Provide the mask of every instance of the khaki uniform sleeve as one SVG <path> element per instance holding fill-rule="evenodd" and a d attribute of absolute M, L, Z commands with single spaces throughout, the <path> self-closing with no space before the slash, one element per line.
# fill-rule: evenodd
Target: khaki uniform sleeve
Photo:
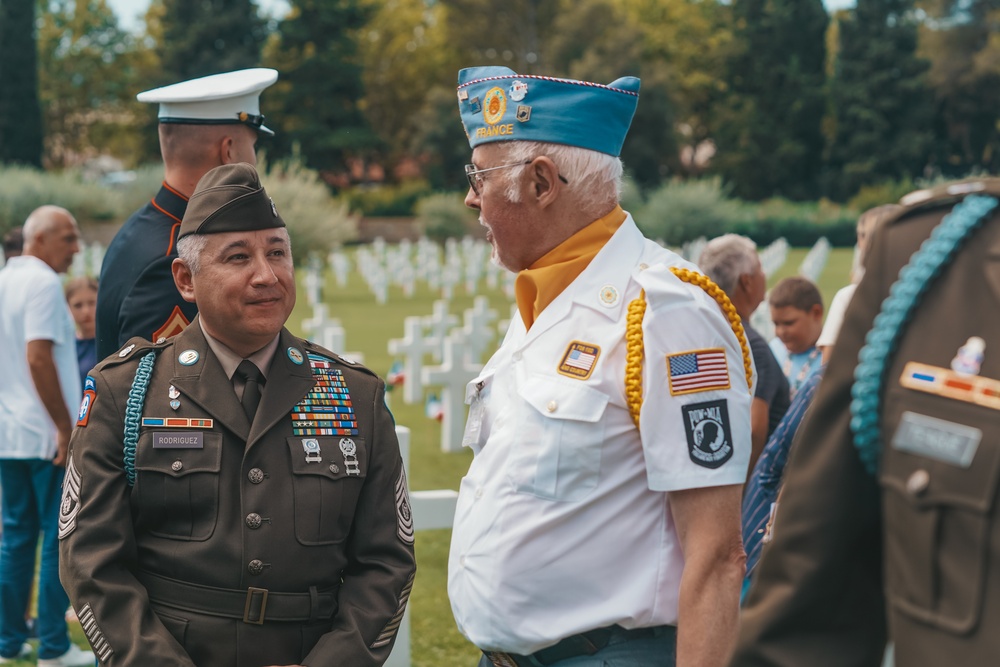
<path fill-rule="evenodd" d="M 384 385 L 379 379 L 374 395 L 372 410 L 374 421 L 369 470 L 355 514 L 352 533 L 347 542 L 348 565 L 343 574 L 343 581 L 339 594 L 339 608 L 331 631 L 322 637 L 302 663 L 307 666 L 344 665 L 363 667 L 382 665 L 388 658 L 412 588 L 415 571 L 413 528 L 406 483 L 392 416 L 384 402 Z"/>
<path fill-rule="evenodd" d="M 870 267 L 851 304 L 827 370 L 812 407 L 795 438 L 773 529 L 773 542 L 765 547 L 742 619 L 740 637 L 732 666 L 840 667 L 881 664 L 886 638 L 882 578 L 880 494 L 876 479 L 865 470 L 854 447 L 850 423 L 851 386 L 859 351 L 895 275 L 889 275 L 884 251 L 889 247 L 884 232 L 876 236 L 868 263 Z"/>
<path fill-rule="evenodd" d="M 151 610 L 146 591 L 129 570 L 137 561 L 136 544 L 130 507 L 130 491 L 123 468 L 123 418 L 127 389 L 116 397 L 100 371 L 92 372 L 94 387 L 88 414 L 79 421 L 70 443 L 71 454 L 60 515 L 60 573 L 62 582 L 97 657 L 103 665 L 165 665 L 194 667 L 194 663 Z"/>

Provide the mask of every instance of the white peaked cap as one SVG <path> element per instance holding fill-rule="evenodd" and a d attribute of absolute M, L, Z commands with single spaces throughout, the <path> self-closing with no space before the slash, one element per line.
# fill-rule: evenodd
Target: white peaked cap
<path fill-rule="evenodd" d="M 277 81 L 278 71 L 268 68 L 253 68 L 212 75 L 185 81 L 139 93 L 136 99 L 143 103 L 159 103 L 158 119 L 162 123 L 193 124 L 246 124 L 269 135 L 275 134 L 272 130 L 263 125 L 264 117 L 260 114 L 259 99 L 261 92 Z"/>

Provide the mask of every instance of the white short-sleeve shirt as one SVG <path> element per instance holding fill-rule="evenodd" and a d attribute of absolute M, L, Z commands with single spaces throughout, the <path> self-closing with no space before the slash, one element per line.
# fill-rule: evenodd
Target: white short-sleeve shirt
<path fill-rule="evenodd" d="M 80 405 L 81 391 L 73 321 L 65 299 L 60 279 L 53 269 L 35 256 L 12 257 L 0 272 L 0 358 L 0 441 L 0 458 L 21 459 L 52 459 L 56 452 L 56 429 L 34 386 L 27 363 L 27 342 L 35 340 L 49 340 L 53 342 L 53 355 L 64 399 L 71 418 L 75 417 Z"/>
<path fill-rule="evenodd" d="M 449 560 L 449 596 L 459 629 L 479 648 L 529 654 L 576 633 L 616 624 L 629 628 L 676 624 L 679 582 L 684 563 L 669 505 L 668 491 L 744 483 L 750 454 L 750 394 L 740 346 L 718 304 L 700 288 L 680 282 L 668 266 L 696 267 L 642 237 L 630 216 L 584 272 L 540 314 L 529 332 L 516 316 L 502 345 L 466 391 L 471 410 L 464 441 L 476 455 L 461 485 Z M 624 391 L 627 306 L 643 289 L 646 294 L 641 437 L 629 413 Z"/>

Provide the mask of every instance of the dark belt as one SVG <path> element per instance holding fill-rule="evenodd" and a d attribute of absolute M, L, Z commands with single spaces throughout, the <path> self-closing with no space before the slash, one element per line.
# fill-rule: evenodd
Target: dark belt
<path fill-rule="evenodd" d="M 323 589 L 312 587 L 305 593 L 276 592 L 261 588 L 251 587 L 247 589 L 226 589 L 185 582 L 146 572 L 137 572 L 137 578 L 147 591 L 151 602 L 186 611 L 241 620 L 246 623 L 260 625 L 267 621 L 301 622 L 327 620 L 332 619 L 338 608 L 337 594 L 339 586 Z"/>
<path fill-rule="evenodd" d="M 554 645 L 540 650 L 530 655 L 523 655 L 492 651 L 482 651 L 487 659 L 496 667 L 534 667 L 551 665 L 561 661 L 586 655 L 592 655 L 607 647 L 613 638 L 621 642 L 665 636 L 676 632 L 676 626 L 661 626 L 631 629 L 625 629 L 618 625 L 608 626 L 568 637 Z"/>

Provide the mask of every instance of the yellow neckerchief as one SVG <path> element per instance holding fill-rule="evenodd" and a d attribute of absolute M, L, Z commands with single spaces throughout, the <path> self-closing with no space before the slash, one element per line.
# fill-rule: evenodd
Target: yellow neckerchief
<path fill-rule="evenodd" d="M 515 290 L 518 309 L 526 328 L 530 328 L 541 312 L 568 286 L 579 276 L 624 222 L 627 214 L 617 205 L 611 212 L 585 227 L 554 248 L 534 263 L 530 268 L 520 272 L 516 277 Z"/>

